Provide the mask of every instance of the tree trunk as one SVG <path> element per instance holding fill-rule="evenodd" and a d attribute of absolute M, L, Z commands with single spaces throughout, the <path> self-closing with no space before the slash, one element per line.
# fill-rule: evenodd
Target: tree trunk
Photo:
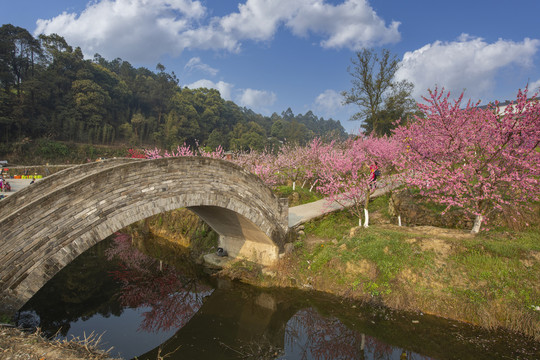
<path fill-rule="evenodd" d="M 311 192 L 313 188 L 316 184 L 318 181 L 318 179 L 316 180 L 315 181 L 311 186 L 309 190 Z"/>
<path fill-rule="evenodd" d="M 398 226 L 402 227 L 400 226 L 402 226 L 401 220 L 401 216 L 399 215 L 398 215 Z"/>
<path fill-rule="evenodd" d="M 483 215 L 477 215 L 475 219 L 473 227 L 471 231 L 472 234 L 476 234 L 479 232 L 483 219 Z"/>
<path fill-rule="evenodd" d="M 368 206 L 370 198 L 371 191 L 368 184 L 365 194 L 366 194 L 365 196 L 364 211 L 365 219 L 364 226 L 366 229 L 369 225 L 369 221 Z"/>
<path fill-rule="evenodd" d="M 364 208 L 364 215 L 365 219 L 364 224 L 364 228 L 367 228 L 369 225 L 369 216 L 368 209 L 366 208 Z"/>
<path fill-rule="evenodd" d="M 293 183 L 292 190 L 295 191 L 295 181 L 293 181 Z"/>

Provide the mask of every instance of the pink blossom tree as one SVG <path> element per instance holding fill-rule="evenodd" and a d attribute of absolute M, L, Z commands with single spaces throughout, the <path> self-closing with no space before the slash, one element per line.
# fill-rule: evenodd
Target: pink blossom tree
<path fill-rule="evenodd" d="M 200 147 L 199 148 L 199 153 L 204 157 L 208 157 L 216 159 L 221 159 L 226 160 L 226 157 L 225 152 L 221 145 L 219 145 L 215 150 L 209 151 L 204 148 Z"/>
<path fill-rule="evenodd" d="M 371 181 L 370 165 L 377 162 L 380 170 L 389 169 L 401 147 L 391 138 L 385 137 L 379 138 L 372 136 L 365 136 L 361 134 L 354 139 L 350 139 L 346 142 L 341 144 L 317 145 L 312 147 L 312 152 L 316 152 L 319 157 L 318 161 L 309 160 L 316 164 L 318 181 L 317 190 L 326 195 L 330 204 L 334 202 L 347 209 L 359 219 L 359 226 L 362 226 L 362 216 L 364 219 L 364 227 L 369 227 L 369 215 L 368 206 L 370 197 L 376 189 L 376 184 Z M 309 155 L 308 159 L 314 155 Z"/>
<path fill-rule="evenodd" d="M 334 148 L 336 142 L 325 143 L 319 138 L 315 138 L 306 146 L 305 150 L 305 154 L 303 159 L 304 165 L 304 182 L 310 182 L 310 191 L 316 186 L 319 181 L 319 172 L 322 166 L 321 159 L 321 155 L 326 153 L 330 151 Z"/>
<path fill-rule="evenodd" d="M 276 161 L 276 156 L 269 151 L 265 150 L 263 151 L 258 151 L 242 152 L 235 154 L 231 161 L 261 178 L 264 183 L 270 187 L 274 187 L 279 184 L 280 184 L 278 167 Z"/>
<path fill-rule="evenodd" d="M 436 89 L 429 92 L 430 97 L 424 98 L 427 104 L 418 104 L 425 117 L 418 117 L 407 126 L 400 126 L 395 131 L 395 139 L 403 143 L 406 147 L 398 163 L 407 175 L 406 180 L 408 184 L 419 188 L 422 194 L 432 200 L 447 206 L 445 211 L 452 207 L 458 207 L 475 217 L 472 233 L 478 233 L 483 222 L 495 211 L 508 207 L 518 212 L 525 206 L 539 199 L 540 154 L 538 147 L 540 140 L 540 101 L 527 100 L 527 89 L 518 92 L 517 99 L 504 111 L 496 105 L 483 109 L 469 101 L 464 108 L 461 103 L 463 94 L 456 101 L 451 101 L 449 93 Z"/>
<path fill-rule="evenodd" d="M 359 136 L 355 139 L 351 139 L 340 146 L 335 146 L 320 153 L 320 164 L 318 176 L 320 180 L 318 190 L 327 196 L 329 203 L 334 202 L 348 209 L 355 216 L 359 217 L 359 226 L 362 226 L 362 214 L 364 218 L 364 227 L 369 226 L 369 218 L 368 205 L 371 194 L 376 190 L 371 180 L 370 165 L 375 161 L 379 162 L 379 167 L 383 167 L 391 160 L 396 148 L 391 139 Z"/>
<path fill-rule="evenodd" d="M 361 223 L 365 190 L 368 185 L 368 178 L 369 171 L 365 165 L 366 159 L 364 153 L 353 150 L 355 142 L 349 139 L 342 147 L 335 147 L 326 152 L 321 154 L 321 165 L 318 176 L 320 180 L 317 189 L 322 193 L 326 195 L 329 204 L 336 203 L 343 207 L 348 209 L 355 216 L 359 218 L 359 227 Z"/>
<path fill-rule="evenodd" d="M 170 152 L 168 150 L 162 151 L 164 150 L 156 148 L 152 149 L 143 149 L 145 158 L 150 159 L 156 159 L 166 157 L 192 156 L 196 154 L 189 146 L 185 144 L 182 146 L 178 146 L 177 149 Z M 131 156 L 134 157 L 136 156 Z"/>
<path fill-rule="evenodd" d="M 295 145 L 284 145 L 279 151 L 276 158 L 276 165 L 278 169 L 281 183 L 285 183 L 292 182 L 292 186 L 293 192 L 296 188 L 296 182 L 300 179 L 304 177 L 305 171 L 306 153 L 307 155 L 306 147 Z"/>
<path fill-rule="evenodd" d="M 176 150 L 169 151 L 156 148 L 152 149 L 145 149 L 141 151 L 130 149 L 129 152 L 132 158 L 137 158 L 156 159 L 166 157 L 195 156 L 199 155 L 203 157 L 208 157 L 230 161 L 239 165 L 248 171 L 260 177 L 268 186 L 272 187 L 279 184 L 279 173 L 276 162 L 276 156 L 267 151 L 258 152 L 256 151 L 238 153 L 229 160 L 226 156 L 223 149 L 220 145 L 214 151 L 208 151 L 202 147 L 198 147 L 194 149 L 185 144 L 182 146 L 178 146 Z"/>

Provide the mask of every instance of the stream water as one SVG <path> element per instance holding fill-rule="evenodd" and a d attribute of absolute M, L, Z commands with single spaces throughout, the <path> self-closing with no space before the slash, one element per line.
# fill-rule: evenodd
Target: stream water
<path fill-rule="evenodd" d="M 540 359 L 540 344 L 530 339 L 502 332 L 486 331 L 477 327 L 422 314 L 392 311 L 385 308 L 361 305 L 323 294 L 292 289 L 262 289 L 210 276 L 181 250 L 159 245 L 154 241 L 147 241 L 134 247 L 130 236 L 118 234 L 93 247 L 73 261 L 44 286 L 18 313 L 18 324 L 27 327 L 39 327 L 47 336 L 70 339 L 100 338 L 100 349 L 110 350 L 110 355 L 126 359 L 155 360 L 161 357 L 169 359 L 436 359 Z"/>

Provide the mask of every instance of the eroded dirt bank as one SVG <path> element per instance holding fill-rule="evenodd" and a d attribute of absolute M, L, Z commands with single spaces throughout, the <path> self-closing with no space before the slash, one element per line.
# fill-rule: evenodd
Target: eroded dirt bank
<path fill-rule="evenodd" d="M 540 269 L 540 251 L 517 248 L 511 251 L 520 253 L 512 257 L 491 255 L 492 249 L 483 248 L 484 244 L 466 231 L 423 226 L 406 228 L 382 223 L 376 232 L 353 228 L 348 238 L 337 240 L 308 235 L 286 256 L 274 267 L 264 270 L 261 277 L 255 270 L 234 264 L 222 271 L 222 275 L 242 280 L 257 286 L 293 287 L 327 292 L 344 298 L 375 303 L 399 310 L 416 311 L 474 324 L 490 329 L 501 328 L 540 340 L 540 311 L 537 294 L 540 294 L 540 284 L 537 280 Z M 385 237 L 396 232 L 402 234 L 397 238 L 389 239 Z"/>

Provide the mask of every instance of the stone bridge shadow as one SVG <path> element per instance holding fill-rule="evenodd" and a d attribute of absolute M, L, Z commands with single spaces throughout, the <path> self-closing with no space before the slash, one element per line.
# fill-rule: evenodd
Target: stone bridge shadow
<path fill-rule="evenodd" d="M 136 159 L 120 159 L 82 165 L 61 171 L 19 191 L 0 203 L 0 312 L 9 313 L 18 309 L 61 269 L 86 250 L 115 232 L 135 222 L 160 213 L 184 207 L 194 211 L 218 233 L 220 246 L 227 250 L 229 256 L 244 258 L 265 265 L 274 263 L 282 249 L 288 229 L 288 205 L 286 199 L 278 199 L 258 177 L 227 161 L 202 157 L 180 157 L 150 160 Z"/>

